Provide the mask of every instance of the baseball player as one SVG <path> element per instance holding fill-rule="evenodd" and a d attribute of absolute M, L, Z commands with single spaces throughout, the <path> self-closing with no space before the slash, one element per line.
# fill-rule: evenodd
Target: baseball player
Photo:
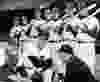
<path fill-rule="evenodd" d="M 89 17 L 87 17 L 88 15 L 88 10 L 87 9 L 83 11 L 80 13 L 80 15 L 86 17 L 82 19 L 81 18 L 81 22 L 80 25 L 79 25 L 81 29 L 79 29 L 79 31 L 76 37 L 78 40 L 83 41 L 76 45 L 76 47 L 74 49 L 74 53 L 83 60 L 84 60 L 89 67 L 93 75 L 95 75 L 95 70 L 96 58 L 95 54 L 96 55 L 95 49 L 95 45 L 96 37 L 100 29 L 99 22 L 97 18 L 93 16 Z"/>

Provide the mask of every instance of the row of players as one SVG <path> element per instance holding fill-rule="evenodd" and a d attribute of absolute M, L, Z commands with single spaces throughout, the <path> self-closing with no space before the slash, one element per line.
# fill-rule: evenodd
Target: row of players
<path fill-rule="evenodd" d="M 65 42 L 65 44 L 67 44 L 73 47 L 74 55 L 78 56 L 80 58 L 87 63 L 90 68 L 92 73 L 95 74 L 95 42 L 97 34 L 98 33 L 100 28 L 98 18 L 97 20 L 94 16 L 90 17 L 86 17 L 88 16 L 88 10 L 82 11 L 86 13 L 83 14 L 82 12 L 79 14 L 85 17 L 82 19 L 79 18 L 71 14 L 65 13 L 68 15 L 63 19 L 59 19 L 55 21 L 51 19 L 52 20 L 47 21 L 40 18 L 36 19 L 32 19 L 30 24 L 27 24 L 23 26 L 17 25 L 16 27 L 16 25 L 11 29 L 10 36 L 11 37 L 15 36 L 17 34 L 21 33 L 21 40 L 24 34 L 24 40 L 27 40 L 24 45 L 24 51 L 23 55 L 26 56 L 28 55 L 32 56 L 33 54 L 37 56 L 43 55 L 41 56 L 45 56 L 47 60 L 50 56 L 55 61 L 53 61 L 57 67 L 57 68 L 59 71 L 60 72 L 65 72 L 65 71 L 61 69 L 63 69 L 62 60 L 54 53 L 56 53 L 54 48 L 57 47 L 57 43 L 55 44 L 54 43 L 49 45 L 47 45 L 47 40 L 44 39 L 48 39 L 48 41 L 51 41 L 51 40 L 55 42 L 59 41 L 63 39 L 68 39 Z M 43 82 L 47 82 L 48 77 L 49 79 L 49 75 L 48 72 L 45 72 L 44 75 L 45 81 Z M 38 42 L 39 44 L 39 47 L 43 47 L 42 48 L 41 52 L 37 50 L 36 46 L 35 46 Z M 53 51 L 50 52 L 54 52 L 53 53 L 48 52 L 49 50 L 47 49 L 48 47 L 51 48 L 49 47 L 53 48 L 54 49 Z M 44 33 L 45 37 L 47 37 L 48 38 L 41 37 L 42 34 L 40 33 L 39 35 L 39 31 L 43 33 Z M 78 43 L 74 40 L 81 40 L 81 43 Z M 28 37 L 26 32 L 30 30 L 29 34 Z M 21 63 L 22 59 L 19 63 L 19 65 L 23 64 Z M 61 33 L 57 32 L 60 31 L 61 31 Z M 45 33 L 49 33 L 49 37 L 48 34 Z M 27 61 L 27 57 L 25 57 L 26 59 Z M 48 82 L 52 82 L 50 81 L 48 81 Z M 46 43 L 46 46 L 43 45 L 45 45 Z M 58 61 L 61 60 L 60 62 Z M 71 12 L 70 10 L 69 12 Z M 34 41 L 35 39 L 36 41 Z M 38 37 L 38 40 L 37 39 Z M 64 45 L 64 42 L 63 43 Z M 34 47 L 33 45 L 34 44 Z M 61 47 L 61 44 L 60 45 Z M 83 53 L 84 52 L 86 53 Z M 40 54 L 41 53 L 43 54 Z M 52 57 L 51 55 L 52 54 Z M 38 41 L 39 40 L 39 42 Z"/>
<path fill-rule="evenodd" d="M 88 15 L 88 11 L 87 9 L 83 10 L 80 14 L 81 17 L 84 17 L 81 19 L 73 14 L 73 12 L 69 10 L 70 11 L 67 10 L 67 11 L 64 18 L 62 17 L 63 18 L 58 18 L 57 16 L 59 16 L 58 13 L 59 12 L 51 13 L 51 11 L 47 9 L 46 11 L 45 9 L 46 14 L 45 12 L 45 16 L 47 20 L 45 20 L 41 18 L 38 15 L 36 19 L 32 19 L 28 25 L 27 21 L 27 17 L 26 19 L 24 15 L 22 18 L 24 25 L 20 25 L 17 23 L 19 23 L 18 19 L 17 22 L 15 19 L 15 24 L 12 28 L 9 34 L 10 34 L 10 37 L 14 37 L 17 34 L 21 35 L 20 34 L 20 32 L 25 34 L 22 34 L 26 36 L 28 35 L 28 37 L 32 37 L 31 38 L 39 34 L 39 32 L 38 32 L 40 29 L 45 31 L 49 31 L 51 34 L 51 36 L 53 32 L 54 35 L 52 37 L 56 34 L 56 37 L 59 33 L 59 35 L 63 37 L 63 38 L 67 36 L 67 37 L 69 36 L 70 38 L 70 35 L 66 35 L 64 34 L 73 33 L 71 34 L 73 37 L 73 34 L 76 39 L 76 35 L 78 35 L 79 34 L 80 36 L 80 32 L 82 33 L 86 33 L 86 31 L 88 35 L 89 33 L 91 37 L 96 38 L 96 34 L 98 33 L 99 29 L 99 23 L 97 18 L 96 20 L 96 18 L 92 16 L 93 17 L 88 17 L 89 13 Z M 55 17 L 56 16 L 56 18 L 58 19 L 54 20 L 52 19 Z M 91 24 L 91 27 L 87 26 L 90 24 Z M 95 25 L 96 23 L 97 27 L 93 25 Z M 56 38 L 55 36 L 56 40 L 58 37 Z M 90 31 L 92 32 L 87 32 Z M 69 13 L 67 12 L 71 12 Z M 56 15 L 55 13 L 56 13 L 57 13 Z M 54 32 L 55 30 L 55 34 Z M 55 8 L 54 9 L 55 11 Z M 80 40 L 80 37 L 79 38 Z"/>

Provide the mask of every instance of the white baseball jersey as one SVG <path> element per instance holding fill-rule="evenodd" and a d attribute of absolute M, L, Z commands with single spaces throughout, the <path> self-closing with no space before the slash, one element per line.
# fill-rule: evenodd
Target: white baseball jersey
<path fill-rule="evenodd" d="M 81 20 L 81 23 L 88 25 L 87 26 L 88 31 L 92 31 L 91 32 L 95 30 L 96 30 L 96 33 L 98 33 L 100 29 L 99 21 L 94 17 L 88 17 L 90 18 L 85 18 Z M 96 40 L 96 36 L 95 38 L 90 35 L 87 34 L 89 33 L 79 32 L 78 36 L 76 37 L 80 39 L 81 40 L 88 41 L 92 40 L 90 41 L 95 41 Z"/>
<path fill-rule="evenodd" d="M 33 35 L 37 35 L 38 31 L 37 30 L 38 27 L 41 28 L 40 26 L 44 25 L 45 23 L 46 25 L 46 21 L 41 19 L 40 20 L 32 19 L 30 24 L 32 25 L 31 36 Z M 45 27 L 44 26 L 44 28 L 45 28 Z"/>
<path fill-rule="evenodd" d="M 95 42 L 92 42 L 96 40 L 96 37 L 93 37 L 87 33 L 85 33 L 81 31 L 80 31 L 77 36 L 76 38 L 79 40 L 83 41 L 84 42 L 86 43 L 76 43 L 75 47 L 74 48 L 74 54 L 83 60 L 89 67 L 92 73 L 95 74 L 95 66 L 96 62 L 95 59 L 96 61 L 95 54 L 96 54 L 95 51 Z M 97 31 L 98 32 L 100 28 L 98 20 L 94 17 L 90 17 L 92 18 L 86 18 L 81 21 L 83 23 L 87 25 L 88 29 L 88 31 L 95 31 L 93 30 L 97 28 L 96 32 Z"/>
<path fill-rule="evenodd" d="M 79 19 L 76 17 L 71 17 L 67 19 L 66 17 L 66 20 L 63 22 L 65 22 L 63 35 L 64 39 L 69 39 L 68 44 L 70 44 L 73 48 L 74 42 L 75 41 L 70 41 L 76 38 L 72 32 L 72 31 L 68 29 L 70 29 L 69 26 L 70 25 L 72 29 L 74 29 L 75 32 L 77 30 L 76 26 L 80 23 L 80 19 Z"/>

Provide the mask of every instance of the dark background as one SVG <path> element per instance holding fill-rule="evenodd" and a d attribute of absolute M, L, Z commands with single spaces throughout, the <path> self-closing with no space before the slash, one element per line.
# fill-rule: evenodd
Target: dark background
<path fill-rule="evenodd" d="M 0 40 L 7 40 L 8 38 L 8 12 L 6 11 L 0 11 Z"/>

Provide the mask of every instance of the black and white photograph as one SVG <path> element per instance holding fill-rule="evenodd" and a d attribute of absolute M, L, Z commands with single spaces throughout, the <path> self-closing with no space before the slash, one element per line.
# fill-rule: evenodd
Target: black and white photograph
<path fill-rule="evenodd" d="M 87 82 L 100 82 L 100 1 L 98 0 L 1 0 L 0 3 L 0 27 L 1 25 L 0 34 L 0 82 L 82 82 L 80 81 Z"/>

